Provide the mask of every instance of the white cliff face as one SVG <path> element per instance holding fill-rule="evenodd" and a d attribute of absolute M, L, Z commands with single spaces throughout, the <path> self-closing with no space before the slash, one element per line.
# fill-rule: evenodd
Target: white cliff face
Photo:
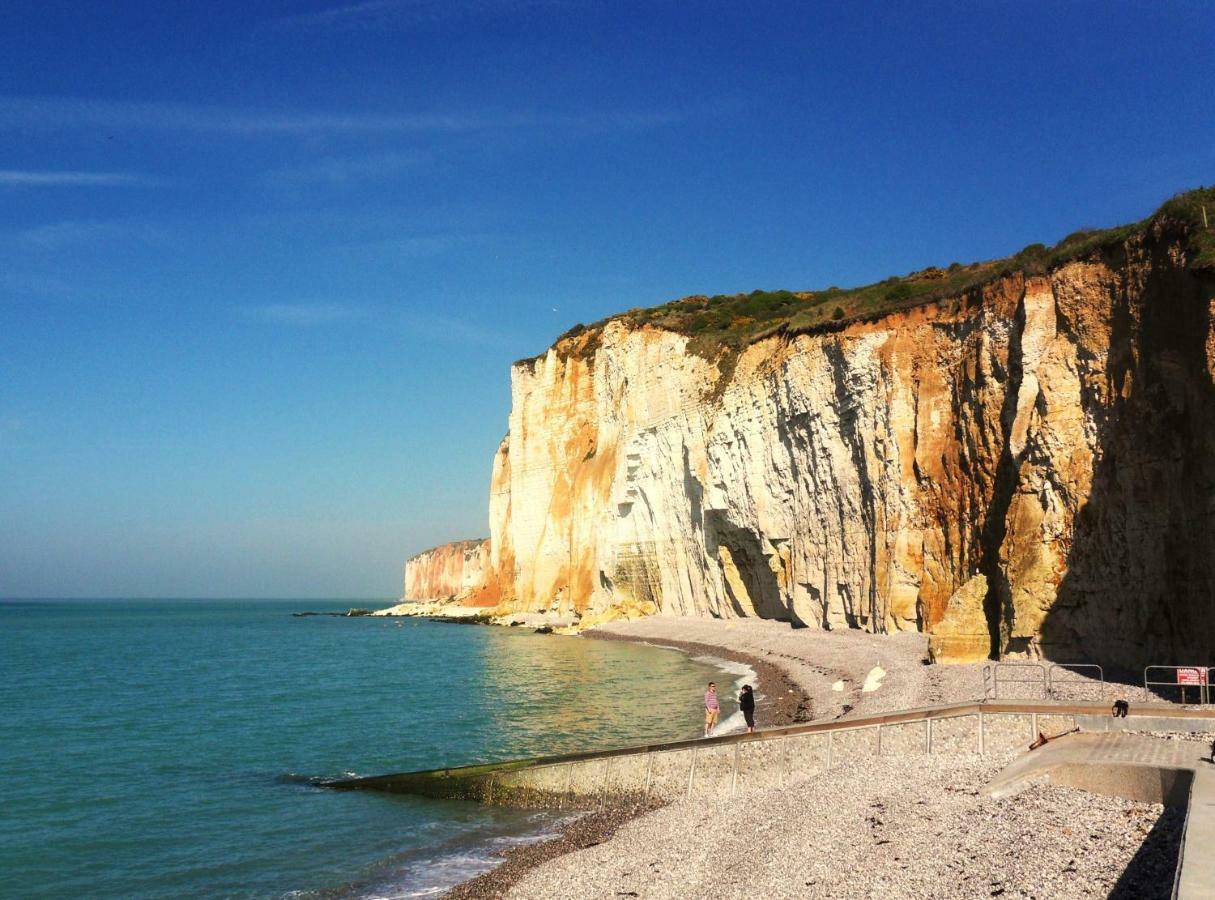
<path fill-rule="evenodd" d="M 774 617 L 813 627 L 935 631 L 934 647 L 944 659 L 982 659 L 988 652 L 1074 655 L 1133 663 L 1148 651 L 1175 654 L 1215 635 L 1198 594 L 1212 585 L 1215 529 L 1182 536 L 1185 564 L 1179 568 L 1150 529 L 1186 529 L 1184 517 L 1159 505 L 1156 484 L 1135 485 L 1139 473 L 1155 472 L 1169 494 L 1206 523 L 1215 488 L 1212 435 L 1210 285 L 1132 240 L 1119 262 L 1075 262 L 1045 276 L 1007 278 L 971 295 L 821 334 L 769 338 L 747 348 L 727 380 L 710 361 L 687 352 L 685 335 L 613 321 L 513 368 L 511 426 L 494 465 L 489 576 L 479 593 L 507 609 L 597 614 L 619 608 L 683 615 Z M 1150 428 L 1164 428 L 1166 446 L 1184 450 L 1185 459 L 1164 459 Z M 1178 601 L 1176 576 L 1193 578 Z"/>
<path fill-rule="evenodd" d="M 986 330 L 982 311 L 958 326 L 923 311 L 891 328 L 860 326 L 839 334 L 768 340 L 748 350 L 719 397 L 717 367 L 685 351 L 686 338 L 664 331 L 634 330 L 609 322 L 592 362 L 551 352 L 533 367 L 515 369 L 509 448 L 511 515 L 491 540 L 495 546 L 510 547 L 518 569 L 513 598 L 530 609 L 547 602 L 577 610 L 602 608 L 624 600 L 651 601 L 668 614 L 725 616 L 760 615 L 824 627 L 917 628 L 920 595 L 929 590 L 942 606 L 956 586 L 957 559 L 939 565 L 932 548 L 926 574 L 923 508 L 937 489 L 933 476 L 917 477 L 916 448 L 951 435 L 953 409 L 939 382 L 938 361 L 960 370 L 969 354 L 976 372 L 1007 364 L 986 357 L 1007 352 L 1007 326 L 1002 316 Z M 932 367 L 909 385 L 903 379 L 921 366 L 926 354 Z M 921 402 L 921 380 L 936 389 Z M 937 346 L 945 347 L 952 360 L 936 360 Z M 938 460 L 922 460 L 931 471 Z"/>

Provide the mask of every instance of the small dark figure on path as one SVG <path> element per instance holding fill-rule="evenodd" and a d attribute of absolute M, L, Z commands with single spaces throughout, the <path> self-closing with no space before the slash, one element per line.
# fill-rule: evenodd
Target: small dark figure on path
<path fill-rule="evenodd" d="M 1129 711 L 1129 703 L 1125 700 L 1119 699 L 1114 702 L 1112 710 L 1112 716 L 1126 718 Z"/>
<path fill-rule="evenodd" d="M 755 697 L 751 685 L 744 685 L 739 696 L 739 706 L 744 716 L 746 722 L 748 734 L 754 732 L 755 728 Z"/>

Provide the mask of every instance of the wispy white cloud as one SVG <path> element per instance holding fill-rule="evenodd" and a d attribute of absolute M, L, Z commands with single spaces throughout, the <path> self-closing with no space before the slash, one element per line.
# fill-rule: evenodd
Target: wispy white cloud
<path fill-rule="evenodd" d="M 413 335 L 429 342 L 490 347 L 510 350 L 515 353 L 522 344 L 520 336 L 488 327 L 482 323 L 446 315 L 411 313 L 404 317 L 403 323 L 407 331 Z"/>
<path fill-rule="evenodd" d="M 338 5 L 303 13 L 294 14 L 277 19 L 274 24 L 282 26 L 321 26 L 352 22 L 375 21 L 400 13 L 404 8 L 417 7 L 418 3 L 399 0 L 365 0 L 365 2 Z"/>
<path fill-rule="evenodd" d="M 339 250 L 360 256 L 364 255 L 404 259 L 416 259 L 439 255 L 487 238 L 487 235 L 475 234 L 451 233 L 447 234 L 414 235 L 384 238 L 342 245 Z"/>
<path fill-rule="evenodd" d="M 251 138 L 281 136 L 314 137 L 461 133 L 544 127 L 546 134 L 626 130 L 663 126 L 721 110 L 707 106 L 677 110 L 595 110 L 580 112 L 538 114 L 531 111 L 490 111 L 387 113 L 353 112 L 331 113 L 241 109 L 158 102 L 98 100 L 84 98 L 0 96 L 0 130 L 45 131 L 80 129 L 170 131 Z M 113 184 L 149 184 L 156 179 L 129 173 L 31 173 L 8 172 L 9 177 L 40 175 L 94 179 L 74 183 Z"/>
<path fill-rule="evenodd" d="M 391 25 L 417 25 L 464 17 L 510 14 L 536 8 L 557 8 L 570 6 L 569 1 L 553 0 L 362 0 L 358 2 L 338 4 L 277 19 L 274 24 L 280 27 L 365 27 Z"/>
<path fill-rule="evenodd" d="M 245 320 L 284 327 L 311 328 L 356 323 L 370 323 L 379 328 L 397 326 L 412 338 L 426 343 L 495 348 L 517 352 L 526 342 L 520 335 L 496 328 L 479 319 L 412 310 L 401 311 L 399 303 L 394 301 L 368 305 L 322 302 L 282 303 L 242 306 L 235 310 Z"/>
<path fill-rule="evenodd" d="M 333 114 L 262 110 L 242 110 L 160 102 L 120 101 L 57 97 L 11 97 L 0 97 L 0 128 L 50 130 L 80 128 L 168 130 L 252 136 L 261 135 L 285 135 L 352 134 L 463 131 L 528 124 L 534 117 L 519 114 L 437 113 L 396 114 L 342 113 Z"/>
<path fill-rule="evenodd" d="M 44 272 L 6 270 L 0 272 L 0 291 L 8 295 L 5 299 L 20 296 L 34 298 L 62 298 L 79 297 L 83 292 L 80 286 L 55 275 Z"/>
<path fill-rule="evenodd" d="M 239 308 L 239 314 L 248 319 L 273 324 L 302 327 L 317 326 L 358 319 L 364 315 L 364 310 L 360 307 L 342 304 L 328 303 L 307 303 L 291 304 L 278 303 L 262 305 L 244 306 Z"/>
<path fill-rule="evenodd" d="M 417 153 L 389 152 L 375 155 L 352 157 L 329 157 L 273 170 L 266 175 L 266 182 L 276 188 L 293 188 L 316 185 L 335 187 L 346 187 L 356 183 L 387 178 L 417 169 L 427 163 L 427 157 Z"/>
<path fill-rule="evenodd" d="M 23 187 L 96 186 L 102 187 L 119 186 L 147 187 L 162 183 L 158 179 L 137 173 L 115 172 L 32 170 L 0 170 L 0 186 Z"/>
<path fill-rule="evenodd" d="M 66 247 L 90 244 L 120 242 L 124 243 L 161 244 L 167 239 L 163 230 L 146 222 L 129 221 L 81 220 L 66 220 L 25 229 L 17 233 L 16 238 L 23 246 L 39 250 L 58 250 Z"/>

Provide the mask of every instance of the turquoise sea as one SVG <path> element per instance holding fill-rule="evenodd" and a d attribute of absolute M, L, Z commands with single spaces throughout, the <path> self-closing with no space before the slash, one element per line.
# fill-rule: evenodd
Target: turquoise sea
<path fill-rule="evenodd" d="M 701 730 L 700 695 L 707 680 L 731 681 L 710 663 L 658 648 L 412 619 L 292 617 L 293 610 L 344 610 L 349 601 L 4 601 L 0 611 L 0 895 L 15 897 L 404 897 L 431 895 L 490 866 L 495 852 L 553 829 L 557 815 L 360 792 L 335 792 L 310 786 L 307 777 L 399 771 L 690 737 Z"/>

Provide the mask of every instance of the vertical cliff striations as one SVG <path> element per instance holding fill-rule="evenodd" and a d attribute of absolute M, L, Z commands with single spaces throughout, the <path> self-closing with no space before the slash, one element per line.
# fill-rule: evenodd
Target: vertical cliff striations
<path fill-rule="evenodd" d="M 927 631 L 939 659 L 960 661 L 1013 653 L 1124 664 L 1204 658 L 1215 641 L 1215 389 L 1215 280 L 1208 265 L 1196 265 L 1190 224 L 1159 217 L 1069 259 L 1005 269 L 955 295 L 797 333 L 789 328 L 758 336 L 725 362 L 698 351 L 689 335 L 622 316 L 564 339 L 541 357 L 514 365 L 509 432 L 495 458 L 491 496 L 491 540 L 484 580 L 472 592 L 506 610 L 600 613 L 622 607 L 687 616 L 764 616 L 812 627 Z"/>
<path fill-rule="evenodd" d="M 453 542 L 424 551 L 407 560 L 404 570 L 404 598 L 412 600 L 444 600 L 471 593 L 486 580 L 489 556 L 488 540 L 481 539 Z"/>

